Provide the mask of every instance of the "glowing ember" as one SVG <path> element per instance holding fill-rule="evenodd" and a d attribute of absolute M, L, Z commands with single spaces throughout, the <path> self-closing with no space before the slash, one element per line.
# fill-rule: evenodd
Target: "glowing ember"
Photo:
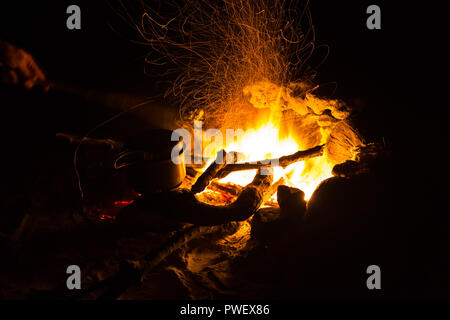
<path fill-rule="evenodd" d="M 107 221 L 111 220 L 115 220 L 117 216 L 121 209 L 131 204 L 136 200 L 134 199 L 130 200 L 120 200 L 114 201 L 113 206 L 109 209 L 99 215 L 99 219 L 102 220 L 107 220 Z M 141 194 L 135 194 L 136 199 Z"/>

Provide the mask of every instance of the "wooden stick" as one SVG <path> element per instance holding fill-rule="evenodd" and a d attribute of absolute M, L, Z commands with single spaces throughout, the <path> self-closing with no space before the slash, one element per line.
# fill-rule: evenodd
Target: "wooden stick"
<path fill-rule="evenodd" d="M 320 156 L 323 154 L 324 145 L 320 145 L 313 148 L 303 151 L 299 151 L 293 154 L 281 157 L 277 159 L 270 159 L 253 162 L 239 163 L 227 164 L 219 170 L 214 178 L 221 179 L 225 177 L 230 173 L 236 171 L 249 170 L 254 169 L 258 169 L 262 167 L 275 166 L 280 166 L 284 168 L 293 163 L 306 160 L 312 158 Z"/>
<path fill-rule="evenodd" d="M 122 262 L 119 272 L 110 278 L 103 281 L 103 285 L 97 285 L 96 292 L 100 288 L 102 292 L 98 299 L 101 300 L 111 300 L 119 298 L 124 292 L 134 285 L 139 285 L 142 281 L 145 274 L 157 266 L 167 257 L 183 246 L 195 239 L 211 234 L 234 234 L 238 229 L 240 224 L 237 222 L 230 222 L 222 225 L 212 226 L 190 226 L 178 232 L 170 238 L 161 246 L 151 251 L 139 260 L 132 260 Z"/>
<path fill-rule="evenodd" d="M 199 177 L 191 188 L 191 192 L 195 194 L 201 192 L 206 189 L 206 188 L 210 183 L 216 176 L 218 171 L 228 164 L 235 163 L 244 157 L 242 153 L 232 151 L 227 153 L 225 150 L 220 150 L 217 154 L 216 158 L 204 172 Z"/>
<path fill-rule="evenodd" d="M 226 156 L 227 154 L 225 150 L 220 150 L 217 154 L 216 158 L 204 172 L 199 177 L 191 188 L 191 192 L 195 194 L 200 192 L 204 190 L 208 186 L 212 179 L 216 176 L 218 171 L 223 168 L 226 164 Z"/>
<path fill-rule="evenodd" d="M 150 252 L 142 258 L 137 261 L 141 269 L 145 269 L 148 271 L 154 268 L 168 256 L 181 247 L 185 245 L 190 241 L 196 238 L 202 237 L 209 234 L 214 234 L 218 233 L 223 234 L 233 234 L 239 229 L 240 223 L 238 222 L 229 222 L 225 224 L 213 226 L 191 226 L 177 233 L 166 241 L 162 246 Z"/>

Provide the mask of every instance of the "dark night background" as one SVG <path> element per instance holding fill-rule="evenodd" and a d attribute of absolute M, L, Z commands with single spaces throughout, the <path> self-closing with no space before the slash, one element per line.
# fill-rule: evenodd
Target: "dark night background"
<path fill-rule="evenodd" d="M 310 6 L 316 31 L 316 45 L 327 44 L 331 53 L 318 71 L 317 82 L 322 83 L 336 82 L 337 86 L 334 96 L 353 102 L 356 107 L 363 107 L 360 118 L 366 121 L 363 126 L 366 136 L 383 136 L 388 140 L 393 139 L 395 131 L 401 132 L 405 124 L 417 129 L 424 125 L 433 130 L 444 125 L 448 111 L 442 98 L 445 91 L 448 68 L 445 15 L 443 7 L 436 1 L 419 6 L 406 1 L 396 3 L 376 1 L 382 11 L 382 30 L 368 30 L 364 24 L 368 15 L 364 12 L 371 1 L 333 2 L 335 1 L 311 1 Z M 152 78 L 144 75 L 144 57 L 149 49 L 130 42 L 139 39 L 138 35 L 115 14 L 113 8 L 120 7 L 117 1 L 49 1 L 37 3 L 19 2 L 2 3 L 0 11 L 0 37 L 31 52 L 46 72 L 50 80 L 71 82 L 89 88 L 135 92 L 145 95 L 158 91 Z M 73 31 L 65 27 L 67 6 L 73 3 L 80 5 L 82 12 L 82 29 Z M 409 122 L 427 117 L 433 118 L 433 124 Z M 69 118 L 74 121 L 85 118 L 80 109 L 80 114 L 72 114 Z M 58 122 L 63 114 L 55 114 L 52 110 L 48 116 Z M 316 57 L 322 57 L 323 51 L 317 50 Z M 35 107 L 30 108 L 29 112 L 42 111 Z M 416 134 L 409 130 L 408 135 Z"/>
<path fill-rule="evenodd" d="M 330 47 L 330 55 L 318 71 L 317 82 L 322 83 L 336 82 L 337 86 L 334 96 L 350 101 L 360 113 L 358 117 L 363 123 L 360 128 L 367 138 L 382 137 L 389 142 L 397 136 L 402 138 L 402 143 L 425 138 L 424 132 L 435 137 L 435 142 L 443 139 L 443 134 L 436 132 L 447 125 L 448 110 L 445 106 L 446 79 L 449 64 L 447 58 L 445 13 L 442 5 L 435 1 L 419 6 L 407 1 L 393 3 L 381 1 L 372 2 L 380 5 L 382 12 L 382 30 L 368 30 L 365 25 L 367 15 L 365 11 L 372 1 L 333 2 L 335 1 L 311 1 L 310 6 L 316 31 L 316 45 L 325 44 Z M 146 47 L 131 43 L 131 39 L 139 39 L 138 35 L 115 14 L 113 8 L 119 8 L 119 3 L 115 1 L 51 1 L 32 3 L 19 2 L 2 3 L 0 10 L 0 38 L 8 41 L 31 52 L 46 72 L 50 80 L 74 83 L 83 87 L 109 91 L 134 92 L 144 95 L 150 95 L 158 90 L 153 79 L 144 74 L 144 56 L 149 51 Z M 26 127 L 26 121 L 31 120 L 36 126 L 36 119 L 43 120 L 42 129 L 63 125 L 64 121 L 88 128 L 86 116 L 95 117 L 94 110 L 78 110 L 74 113 L 63 108 L 56 110 L 44 110 L 36 106 L 30 106 L 25 117 L 24 110 L 3 110 L 3 118 L 16 125 Z M 82 29 L 73 31 L 66 28 L 66 7 L 72 3 L 80 5 L 82 12 Z M 418 145 L 423 146 L 431 141 L 422 140 Z M 318 50 L 316 56 L 323 57 L 323 51 Z"/>
<path fill-rule="evenodd" d="M 427 252 L 426 262 L 421 261 L 419 265 L 437 263 L 441 280 L 449 267 L 444 258 L 448 217 L 448 163 L 447 159 L 449 114 L 448 101 L 448 53 L 446 43 L 448 36 L 443 2 L 429 1 L 420 4 L 409 1 L 331 1 L 312 0 L 310 6 L 316 31 L 316 43 L 330 46 L 330 56 L 318 71 L 318 83 L 337 82 L 337 89 L 333 95 L 355 104 L 357 112 L 357 122 L 360 130 L 369 141 L 384 141 L 392 146 L 398 178 L 402 181 L 393 212 L 418 221 L 424 231 L 417 245 L 429 246 L 419 249 Z M 130 35 L 138 36 L 118 18 L 106 1 L 10 1 L 0 3 L 0 39 L 8 41 L 31 52 L 46 72 L 49 79 L 77 84 L 83 87 L 148 95 L 158 90 L 153 79 L 144 74 L 144 57 L 148 49 L 130 42 Z M 1 147 L 7 153 L 27 153 L 20 141 L 38 141 L 68 128 L 80 134 L 104 119 L 110 111 L 80 106 L 76 109 L 62 105 L 44 106 L 34 102 L 33 93 L 13 92 L 27 101 L 28 105 L 21 104 L 16 110 L 0 100 L 2 114 Z M 366 26 L 366 7 L 371 4 L 380 5 L 382 15 L 382 30 L 368 30 Z M 81 6 L 82 30 L 66 30 L 66 9 L 71 3 Z M 113 7 L 118 3 L 111 2 Z"/>

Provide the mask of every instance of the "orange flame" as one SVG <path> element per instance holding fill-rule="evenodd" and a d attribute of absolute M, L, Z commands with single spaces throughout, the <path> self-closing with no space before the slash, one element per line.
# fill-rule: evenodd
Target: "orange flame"
<path fill-rule="evenodd" d="M 244 135 L 239 141 L 232 143 L 226 147 L 226 151 L 233 151 L 242 152 L 245 157 L 245 161 L 255 161 L 265 159 L 280 157 L 294 153 L 299 150 L 305 149 L 292 135 L 285 138 L 280 138 L 279 127 L 270 121 L 259 128 Z M 331 177 L 332 164 L 328 162 L 325 156 L 323 156 L 305 161 L 294 163 L 284 169 L 280 167 L 274 167 L 274 182 L 283 176 L 287 185 L 301 189 L 305 194 L 305 199 L 309 199 L 318 184 L 325 179 Z M 218 182 L 226 183 L 230 182 L 244 186 L 250 183 L 256 174 L 256 170 L 249 170 L 245 171 L 233 172 Z"/>

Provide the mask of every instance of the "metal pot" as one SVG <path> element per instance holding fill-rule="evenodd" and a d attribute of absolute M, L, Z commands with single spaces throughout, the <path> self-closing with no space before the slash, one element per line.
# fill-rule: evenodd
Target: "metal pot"
<path fill-rule="evenodd" d="M 127 150 L 120 154 L 114 162 L 114 168 L 118 170 L 126 170 L 130 183 L 137 193 L 142 193 L 166 191 L 176 188 L 180 186 L 186 174 L 184 159 L 184 151 L 182 137 L 177 141 L 171 141 L 172 131 L 160 129 L 161 130 L 152 130 L 145 133 L 130 138 L 125 144 Z"/>

